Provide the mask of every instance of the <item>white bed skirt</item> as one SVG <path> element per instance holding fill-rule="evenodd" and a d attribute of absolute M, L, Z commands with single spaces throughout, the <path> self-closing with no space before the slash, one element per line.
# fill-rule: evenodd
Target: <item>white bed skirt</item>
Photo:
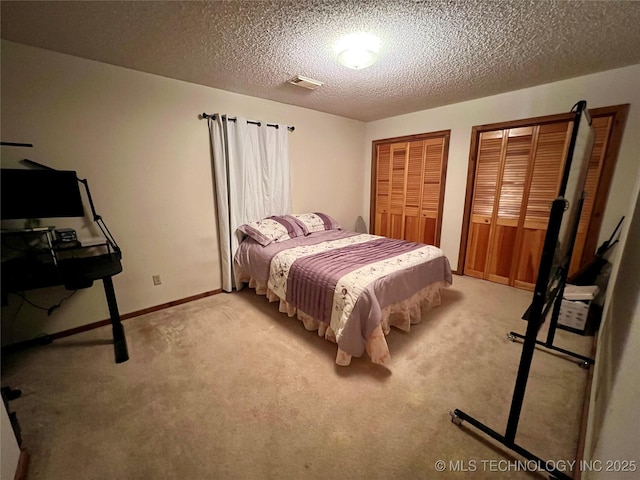
<path fill-rule="evenodd" d="M 412 324 L 420 323 L 424 315 L 434 307 L 439 306 L 441 301 L 440 294 L 441 289 L 448 286 L 448 282 L 442 281 L 432 284 L 420 290 L 406 300 L 385 307 L 382 311 L 382 321 L 374 330 L 367 340 L 366 351 L 373 363 L 385 365 L 390 361 L 390 354 L 385 337 L 389 332 L 392 326 L 408 332 Z M 265 283 L 250 277 L 241 279 L 241 282 L 248 282 L 249 287 L 255 289 L 255 293 L 259 295 L 265 295 L 270 302 L 279 302 L 279 311 L 286 314 L 290 317 L 295 317 L 302 322 L 305 328 L 310 331 L 317 331 L 317 334 L 332 342 L 336 343 L 336 337 L 330 326 L 314 318 L 300 310 L 275 294 Z M 350 364 L 352 356 L 338 348 L 335 363 L 345 367 Z"/>

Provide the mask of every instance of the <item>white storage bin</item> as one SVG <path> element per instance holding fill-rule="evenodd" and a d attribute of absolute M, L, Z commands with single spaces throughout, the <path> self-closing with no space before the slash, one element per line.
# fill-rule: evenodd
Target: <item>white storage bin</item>
<path fill-rule="evenodd" d="M 588 302 L 578 301 L 573 301 L 562 299 L 561 307 L 558 319 L 558 324 L 580 331 L 585 331 L 590 306 Z"/>

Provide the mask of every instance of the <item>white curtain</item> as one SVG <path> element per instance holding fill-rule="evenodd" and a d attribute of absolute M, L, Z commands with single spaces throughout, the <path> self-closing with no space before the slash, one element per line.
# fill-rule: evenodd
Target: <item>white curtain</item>
<path fill-rule="evenodd" d="M 291 214 L 289 157 L 288 153 L 288 131 L 286 125 L 268 126 L 264 121 L 259 125 L 248 123 L 246 118 L 237 117 L 235 121 L 230 121 L 226 115 L 215 114 L 208 119 L 214 171 L 222 270 L 222 289 L 229 292 L 235 287 L 240 287 L 234 276 L 233 258 L 238 248 L 240 238 L 236 228 L 247 222 L 260 220 L 271 215 Z"/>

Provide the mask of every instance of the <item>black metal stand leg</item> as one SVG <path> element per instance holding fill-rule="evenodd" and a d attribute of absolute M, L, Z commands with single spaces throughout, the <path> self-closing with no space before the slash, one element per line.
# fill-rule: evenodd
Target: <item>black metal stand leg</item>
<path fill-rule="evenodd" d="M 536 340 L 536 344 L 544 347 L 550 350 L 554 350 L 581 360 L 580 367 L 587 368 L 591 365 L 595 364 L 595 360 L 591 358 L 583 356 L 565 349 L 560 348 L 546 342 Z M 522 335 L 515 332 L 511 332 L 507 335 L 512 340 L 516 338 L 525 339 L 526 337 Z"/>
<path fill-rule="evenodd" d="M 551 318 L 546 343 L 536 339 L 535 344 L 542 346 L 550 350 L 554 350 L 581 360 L 580 366 L 586 368 L 595 363 L 595 360 L 578 354 L 565 349 L 560 348 L 553 345 L 558 322 L 565 285 L 564 280 L 560 288 L 559 286 L 557 297 L 553 303 L 553 310 Z M 508 336 L 511 340 L 518 338 L 526 340 L 526 336 L 511 331 Z M 549 310 L 545 309 L 542 318 L 545 318 Z"/>
<path fill-rule="evenodd" d="M 518 445 L 512 440 L 498 433 L 462 411 L 455 408 L 450 414 L 453 423 L 460 426 L 464 420 L 468 422 L 473 426 L 528 460 L 535 462 L 537 466 L 540 470 L 548 472 L 554 478 L 560 480 L 571 480 L 571 477 L 553 467 L 553 462 L 546 462 L 522 447 Z"/>
<path fill-rule="evenodd" d="M 124 329 L 121 322 L 114 289 L 112 279 L 111 277 L 104 277 L 103 281 L 105 293 L 107 300 L 112 326 L 115 356 L 115 363 L 123 363 L 129 359 L 128 351 Z"/>

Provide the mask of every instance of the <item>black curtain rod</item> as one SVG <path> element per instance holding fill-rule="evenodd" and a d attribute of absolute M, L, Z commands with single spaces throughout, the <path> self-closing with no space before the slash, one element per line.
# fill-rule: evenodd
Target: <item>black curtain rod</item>
<path fill-rule="evenodd" d="M 210 118 L 215 120 L 216 118 L 216 114 L 210 115 L 212 114 L 202 113 L 202 118 L 206 118 L 204 119 Z M 228 117 L 224 115 L 221 117 L 226 120 L 236 122 L 238 118 L 232 117 Z M 262 123 L 258 121 L 247 120 L 247 123 L 256 125 L 261 126 Z M 279 128 L 279 125 L 275 124 L 267 124 L 269 123 L 265 124 L 269 127 L 272 127 Z M 295 126 L 287 126 L 287 129 L 292 132 L 295 130 Z"/>

